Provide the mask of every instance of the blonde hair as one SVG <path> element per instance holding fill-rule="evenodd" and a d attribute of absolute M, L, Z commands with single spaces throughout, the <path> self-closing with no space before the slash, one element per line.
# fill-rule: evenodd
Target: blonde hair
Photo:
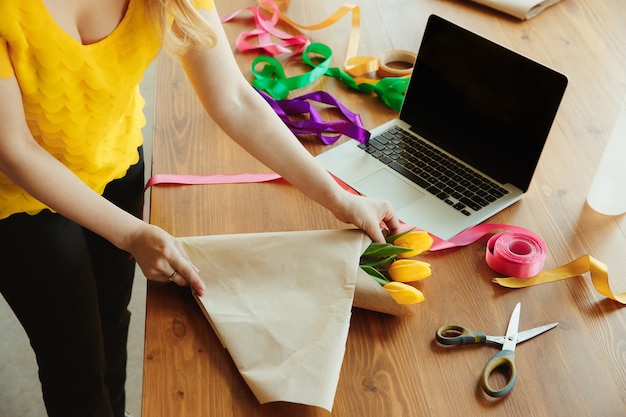
<path fill-rule="evenodd" d="M 214 46 L 217 42 L 217 37 L 214 31 L 196 9 L 192 3 L 193 0 L 146 0 L 149 8 L 155 20 L 156 25 L 162 36 L 163 40 L 163 47 L 168 53 L 180 55 L 185 53 L 192 46 L 199 46 L 210 48 Z"/>

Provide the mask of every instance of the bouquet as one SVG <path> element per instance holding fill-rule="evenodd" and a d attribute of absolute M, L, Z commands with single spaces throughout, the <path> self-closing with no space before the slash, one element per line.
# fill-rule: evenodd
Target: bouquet
<path fill-rule="evenodd" d="M 423 301 L 418 290 L 405 283 L 430 275 L 430 266 L 408 259 L 430 247 L 432 241 L 426 233 L 409 231 L 389 238 L 386 244 L 373 243 L 363 231 L 354 229 L 291 232 L 273 232 L 187 237 L 180 239 L 190 259 L 200 270 L 207 289 L 204 295 L 195 297 L 204 315 L 231 356 L 238 370 L 260 403 L 279 401 L 317 406 L 331 411 L 343 360 L 353 306 L 389 314 L 406 315 L 405 304 Z M 366 271 L 375 273 L 374 280 Z"/>
<path fill-rule="evenodd" d="M 425 298 L 422 292 L 408 283 L 424 279 L 432 274 L 430 264 L 416 259 L 407 259 L 418 255 L 423 252 L 430 249 L 433 243 L 432 237 L 425 231 L 417 231 L 413 228 L 401 233 L 387 237 L 385 243 L 372 242 L 361 256 L 359 266 L 379 283 L 392 298 L 399 304 L 414 304 L 422 302 Z"/>

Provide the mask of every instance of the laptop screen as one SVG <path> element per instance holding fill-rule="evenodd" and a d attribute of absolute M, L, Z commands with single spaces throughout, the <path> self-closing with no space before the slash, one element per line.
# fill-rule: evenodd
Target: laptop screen
<path fill-rule="evenodd" d="M 427 24 L 401 113 L 400 118 L 411 125 L 416 133 L 502 183 L 511 183 L 526 192 L 567 84 L 567 78 L 559 73 L 432 14 Z"/>

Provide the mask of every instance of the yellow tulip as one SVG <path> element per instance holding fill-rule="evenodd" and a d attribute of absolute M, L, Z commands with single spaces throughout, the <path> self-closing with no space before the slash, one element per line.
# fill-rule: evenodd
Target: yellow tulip
<path fill-rule="evenodd" d="M 412 249 L 412 251 L 396 255 L 399 258 L 410 258 L 430 249 L 433 243 L 433 238 L 425 231 L 413 231 L 399 237 L 393 243 L 394 245 Z"/>
<path fill-rule="evenodd" d="M 405 283 L 421 280 L 431 275 L 431 271 L 430 264 L 422 261 L 409 259 L 402 259 L 398 260 L 395 260 L 388 269 L 388 273 L 392 280 Z"/>
<path fill-rule="evenodd" d="M 386 284 L 383 287 L 392 298 L 399 304 L 416 304 L 426 300 L 422 292 L 411 286 L 406 284 L 394 281 Z"/>

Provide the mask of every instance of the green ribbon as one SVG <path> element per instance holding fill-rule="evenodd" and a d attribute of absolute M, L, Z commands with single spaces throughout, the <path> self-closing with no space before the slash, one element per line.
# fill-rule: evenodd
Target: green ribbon
<path fill-rule="evenodd" d="M 252 73 L 254 77 L 252 84 L 255 88 L 264 91 L 276 100 L 283 100 L 289 95 L 290 91 L 308 86 L 325 75 L 338 79 L 351 89 L 366 93 L 375 93 L 389 107 L 396 111 L 400 111 L 410 79 L 403 77 L 386 77 L 375 83 L 359 83 L 350 75 L 340 68 L 330 66 L 332 51 L 328 46 L 320 43 L 311 43 L 302 54 L 302 60 L 313 69 L 308 72 L 292 77 L 287 77 L 281 63 L 275 58 L 268 56 L 259 56 L 252 63 Z M 316 55 L 322 57 L 321 61 L 314 62 L 310 55 Z M 260 71 L 255 70 L 260 63 L 264 65 Z"/>

